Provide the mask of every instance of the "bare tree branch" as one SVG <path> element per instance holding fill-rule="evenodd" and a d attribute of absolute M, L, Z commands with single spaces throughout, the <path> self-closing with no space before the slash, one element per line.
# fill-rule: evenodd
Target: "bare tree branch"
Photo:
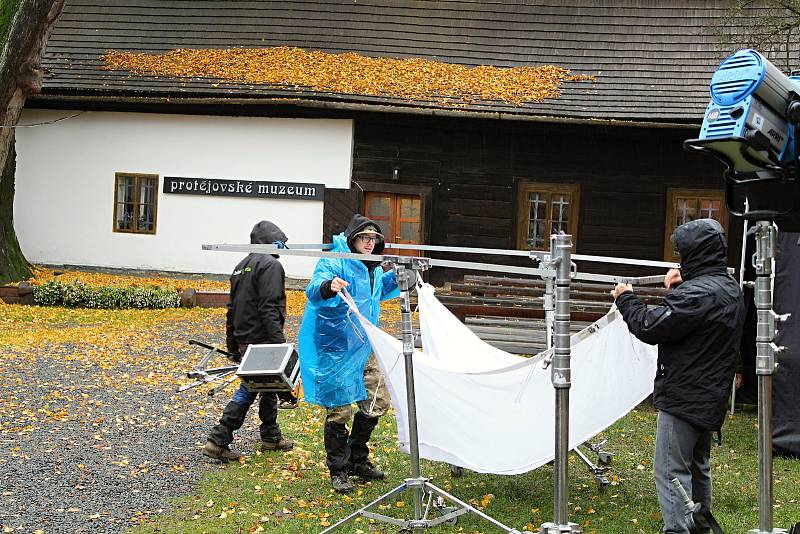
<path fill-rule="evenodd" d="M 729 8 L 723 17 L 721 17 L 710 31 L 716 35 L 722 52 L 728 54 L 743 48 L 755 48 L 769 57 L 781 68 L 788 71 L 794 66 L 800 66 L 800 44 L 791 39 L 795 29 L 800 26 L 800 0 L 732 0 Z"/>

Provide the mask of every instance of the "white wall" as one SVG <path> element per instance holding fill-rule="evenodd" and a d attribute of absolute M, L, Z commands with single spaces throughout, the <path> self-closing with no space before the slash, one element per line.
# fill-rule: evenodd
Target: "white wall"
<path fill-rule="evenodd" d="M 348 120 L 194 116 L 133 113 L 86 112 L 70 119 L 47 125 L 17 129 L 17 168 L 14 219 L 19 241 L 28 260 L 37 263 L 83 265 L 207 273 L 229 273 L 243 255 L 239 253 L 201 251 L 201 243 L 248 243 L 250 228 L 261 219 L 271 220 L 285 231 L 291 243 L 322 243 L 323 201 L 317 201 L 163 194 L 163 176 L 313 183 L 320 183 L 330 188 L 350 188 L 353 124 Z M 156 235 L 113 233 L 114 186 L 116 172 L 159 174 Z M 25 110 L 18 124 L 42 123 L 73 115 L 75 111 Z M 283 257 L 282 261 L 288 276 L 309 277 L 315 259 Z"/>

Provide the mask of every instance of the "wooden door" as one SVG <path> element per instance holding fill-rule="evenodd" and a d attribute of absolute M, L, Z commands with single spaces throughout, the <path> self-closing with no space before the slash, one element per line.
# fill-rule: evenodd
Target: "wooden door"
<path fill-rule="evenodd" d="M 365 216 L 375 221 L 380 225 L 385 237 L 386 242 L 402 244 L 421 244 L 422 230 L 422 203 L 420 195 L 412 195 L 381 192 L 365 192 Z M 398 255 L 419 256 L 419 251 L 403 249 L 386 249 L 385 253 Z"/>

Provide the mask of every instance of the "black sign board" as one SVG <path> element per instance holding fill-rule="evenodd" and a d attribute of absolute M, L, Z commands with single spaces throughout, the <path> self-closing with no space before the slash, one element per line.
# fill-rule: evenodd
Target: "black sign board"
<path fill-rule="evenodd" d="M 250 197 L 265 198 L 278 198 L 294 200 L 308 200 L 323 201 L 325 186 L 321 184 L 286 182 L 256 181 L 251 180 L 195 178 L 183 177 L 169 177 L 164 177 L 163 192 L 173 194 Z"/>

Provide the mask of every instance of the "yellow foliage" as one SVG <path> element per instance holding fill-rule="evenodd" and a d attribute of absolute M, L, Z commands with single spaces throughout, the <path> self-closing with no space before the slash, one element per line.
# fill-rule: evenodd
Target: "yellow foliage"
<path fill-rule="evenodd" d="M 56 271 L 47 268 L 37 267 L 34 270 L 34 277 L 27 281 L 34 285 L 40 285 L 52 280 L 56 279 L 65 284 L 79 281 L 91 286 L 111 286 L 115 287 L 128 286 L 155 286 L 165 288 L 170 288 L 180 291 L 190 288 L 200 291 L 228 291 L 230 282 L 199 277 L 183 278 L 164 276 L 141 276 L 78 271 L 57 271 L 61 274 L 56 275 Z"/>
<path fill-rule="evenodd" d="M 102 57 L 106 70 L 126 70 L 137 76 L 147 75 L 196 78 L 212 78 L 238 83 L 278 86 L 283 90 L 299 88 L 338 93 L 396 97 L 416 101 L 435 100 L 457 106 L 480 100 L 501 101 L 515 105 L 558 97 L 560 83 L 575 81 L 595 81 L 593 76 L 573 75 L 565 68 L 550 65 L 504 68 L 482 65 L 474 67 L 417 58 L 400 59 L 367 57 L 354 53 L 332 54 L 320 51 L 308 51 L 293 46 L 256 49 L 177 49 L 164 54 L 150 54 L 110 51 Z"/>

